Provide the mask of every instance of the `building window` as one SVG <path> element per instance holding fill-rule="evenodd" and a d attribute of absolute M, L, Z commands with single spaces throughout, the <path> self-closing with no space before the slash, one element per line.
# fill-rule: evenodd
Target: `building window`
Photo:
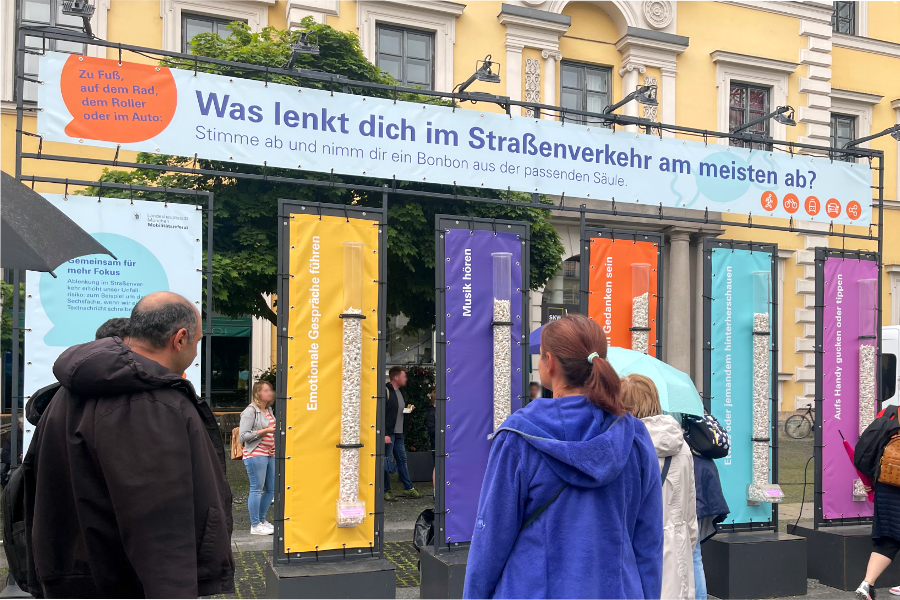
<path fill-rule="evenodd" d="M 580 255 L 569 258 L 564 261 L 562 266 L 563 276 L 563 303 L 568 304 L 578 304 L 580 301 L 581 280 L 580 275 Z"/>
<path fill-rule="evenodd" d="M 838 114 L 831 114 L 831 146 L 837 148 L 843 148 L 847 143 L 856 139 L 856 126 L 857 118 L 853 116 Z M 852 155 L 844 155 L 842 154 L 838 156 L 838 159 L 854 163 L 855 159 Z"/>
<path fill-rule="evenodd" d="M 769 112 L 769 106 L 770 88 L 732 82 L 730 88 L 729 111 L 729 130 L 763 116 Z M 769 125 L 771 121 L 767 120 L 754 125 L 744 132 L 768 137 L 770 134 Z M 734 146 L 765 150 L 771 149 L 771 145 L 757 142 L 752 143 L 731 139 L 730 144 Z"/>
<path fill-rule="evenodd" d="M 856 35 L 856 8 L 857 2 L 851 1 L 837 1 L 833 3 L 834 5 L 834 11 L 832 17 L 832 27 L 834 32 L 849 35 Z"/>
<path fill-rule="evenodd" d="M 19 6 L 19 20 L 21 25 L 53 26 L 81 31 L 83 24 L 81 17 L 66 16 L 62 12 L 63 0 L 23 0 Z M 25 41 L 27 50 L 24 56 L 24 74 L 26 78 L 38 79 L 38 67 L 39 55 L 46 51 L 84 54 L 87 50 L 84 44 L 58 40 L 43 39 L 39 37 L 27 36 Z M 37 83 L 25 81 L 23 88 L 23 96 L 25 101 L 37 102 Z"/>
<path fill-rule="evenodd" d="M 203 33 L 216 33 L 223 39 L 228 38 L 231 34 L 227 26 L 236 19 L 224 19 L 194 14 L 182 13 L 182 53 L 191 54 L 191 40 L 197 35 Z"/>
<path fill-rule="evenodd" d="M 562 63 L 560 80 L 561 84 L 560 103 L 561 108 L 600 113 L 610 104 L 611 90 L 611 70 L 607 68 L 569 63 Z M 571 115 L 563 112 L 563 120 L 586 124 L 601 124 L 605 121 L 587 118 L 579 115 Z"/>
<path fill-rule="evenodd" d="M 434 38 L 432 34 L 416 30 L 383 26 L 379 25 L 377 31 L 377 66 L 403 85 L 417 87 L 424 89 L 433 89 L 434 71 Z"/>

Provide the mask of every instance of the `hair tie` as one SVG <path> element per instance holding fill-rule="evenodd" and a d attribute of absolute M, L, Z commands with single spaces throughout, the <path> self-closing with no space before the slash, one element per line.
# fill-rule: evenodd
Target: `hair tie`
<path fill-rule="evenodd" d="M 594 352 L 587 356 L 587 358 L 588 362 L 592 364 L 595 357 L 599 358 L 599 354 L 596 352 Z"/>

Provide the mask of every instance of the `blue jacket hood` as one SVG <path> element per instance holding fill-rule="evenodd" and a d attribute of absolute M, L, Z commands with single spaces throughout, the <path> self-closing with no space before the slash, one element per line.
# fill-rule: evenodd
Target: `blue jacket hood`
<path fill-rule="evenodd" d="M 586 488 L 594 488 L 606 485 L 619 477 L 625 467 L 633 445 L 638 421 L 629 415 L 617 416 L 607 413 L 590 402 L 583 396 L 569 396 L 556 398 L 541 398 L 531 401 L 527 406 L 508 417 L 494 435 L 506 431 L 520 435 L 527 443 L 540 452 L 556 475 L 568 484 Z"/>

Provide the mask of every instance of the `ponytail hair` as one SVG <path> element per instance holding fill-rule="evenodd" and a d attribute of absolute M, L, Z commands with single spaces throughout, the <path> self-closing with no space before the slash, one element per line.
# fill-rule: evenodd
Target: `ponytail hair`
<path fill-rule="evenodd" d="M 596 322 L 580 314 L 572 314 L 550 323 L 544 326 L 541 337 L 542 357 L 550 353 L 559 364 L 567 384 L 573 387 L 581 388 L 588 400 L 605 411 L 618 416 L 626 412 L 621 399 L 621 387 L 620 378 L 607 360 L 607 341 L 605 333 Z"/>

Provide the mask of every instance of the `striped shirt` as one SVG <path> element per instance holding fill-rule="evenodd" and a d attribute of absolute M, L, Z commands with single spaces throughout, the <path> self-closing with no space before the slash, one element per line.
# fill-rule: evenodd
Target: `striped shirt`
<path fill-rule="evenodd" d="M 270 432 L 265 435 L 251 453 L 244 449 L 243 458 L 254 457 L 264 457 L 275 456 L 274 432 Z M 267 411 L 267 416 L 270 427 L 276 427 L 275 419 L 271 412 L 272 411 Z"/>

